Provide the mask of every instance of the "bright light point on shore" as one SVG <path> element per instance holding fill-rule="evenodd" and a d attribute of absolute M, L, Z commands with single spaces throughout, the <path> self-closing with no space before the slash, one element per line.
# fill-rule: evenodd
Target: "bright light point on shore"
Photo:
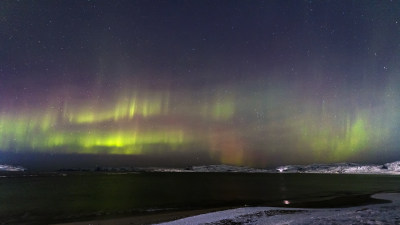
<path fill-rule="evenodd" d="M 289 205 L 290 203 L 290 201 L 289 200 L 285 200 L 282 202 L 286 205 Z"/>

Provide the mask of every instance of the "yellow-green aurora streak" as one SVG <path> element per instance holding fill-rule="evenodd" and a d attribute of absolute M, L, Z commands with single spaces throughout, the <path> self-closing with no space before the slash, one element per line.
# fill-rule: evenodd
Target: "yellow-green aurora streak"
<path fill-rule="evenodd" d="M 180 145 L 185 144 L 193 140 L 193 136 L 185 132 L 182 127 L 171 125 L 163 126 L 151 120 L 163 117 L 168 118 L 169 103 L 168 94 L 155 94 L 139 97 L 135 94 L 128 96 L 116 97 L 116 104 L 106 107 L 89 100 L 79 105 L 68 102 L 61 106 L 50 106 L 48 110 L 38 109 L 29 113 L 13 114 L 3 112 L 0 116 L 0 150 L 37 151 L 53 151 L 56 147 L 66 153 L 76 153 L 95 154 L 99 153 L 116 154 L 144 154 L 143 150 L 145 146 L 160 145 L 173 149 Z M 200 118 L 210 117 L 214 120 L 226 120 L 232 117 L 234 112 L 234 106 L 231 98 L 227 101 L 215 102 L 210 108 L 199 106 L 192 113 Z"/>
<path fill-rule="evenodd" d="M 288 151 L 293 158 L 304 155 L 318 161 L 332 162 L 346 160 L 367 152 L 371 148 L 376 148 L 389 139 L 391 133 L 396 126 L 390 121 L 398 121 L 392 108 L 393 101 L 385 101 L 376 107 L 353 107 L 351 103 L 344 107 L 341 99 L 329 98 L 318 105 L 316 99 L 308 98 L 299 105 L 296 96 L 300 90 L 280 88 L 259 91 L 255 100 L 250 96 L 241 99 L 236 97 L 247 93 L 236 88 L 224 94 L 218 93 L 214 96 L 205 94 L 195 101 L 183 94 L 171 93 L 125 92 L 114 97 L 108 97 L 109 101 L 102 103 L 91 98 L 78 99 L 62 96 L 54 99 L 64 99 L 64 101 L 54 101 L 46 107 L 42 108 L 33 107 L 28 110 L 24 109 L 11 113 L 5 110 L 0 113 L 0 150 L 6 151 L 48 152 L 59 153 L 141 155 L 151 153 L 153 148 L 168 151 L 177 149 L 187 151 L 200 145 L 210 156 L 222 163 L 241 165 L 258 165 L 257 161 L 264 161 L 275 154 L 284 154 Z M 262 157 L 254 158 L 251 154 L 254 148 L 262 148 Z M 391 88 L 391 94 L 397 97 L 397 89 Z"/>

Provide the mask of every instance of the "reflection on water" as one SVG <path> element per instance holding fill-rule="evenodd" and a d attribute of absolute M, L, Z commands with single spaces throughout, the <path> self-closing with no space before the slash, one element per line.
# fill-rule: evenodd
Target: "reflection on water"
<path fill-rule="evenodd" d="M 44 223 L 80 220 L 96 217 L 113 216 L 122 216 L 161 210 L 175 209 L 206 208 L 225 206 L 239 206 L 250 205 L 276 206 L 293 205 L 307 201 L 312 201 L 353 194 L 367 194 L 386 191 L 400 191 L 400 179 L 396 176 L 359 175 L 277 174 L 204 173 L 158 173 L 124 174 L 82 173 L 63 176 L 56 174 L 37 174 L 37 176 L 9 176 L 0 178 L 0 202 L 8 204 L 0 204 L 0 221 L 4 221 L 10 224 L 24 222 L 40 224 Z"/>

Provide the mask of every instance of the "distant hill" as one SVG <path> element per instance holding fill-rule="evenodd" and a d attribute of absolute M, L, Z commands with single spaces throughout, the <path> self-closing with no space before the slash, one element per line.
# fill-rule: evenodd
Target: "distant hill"
<path fill-rule="evenodd" d="M 23 171 L 27 170 L 24 168 L 19 166 L 3 165 L 0 164 L 0 171 L 9 171 L 14 172 Z"/>
<path fill-rule="evenodd" d="M 335 174 L 400 174 L 400 160 L 395 162 L 378 165 L 374 165 L 350 163 L 319 164 L 303 165 L 287 165 L 278 167 L 275 169 L 261 169 L 246 167 L 226 165 L 215 165 L 193 166 L 185 168 L 170 168 L 148 167 L 140 168 L 142 167 L 100 167 L 100 166 L 93 168 L 74 168 L 60 169 L 61 172 L 72 172 L 76 171 L 87 172 L 203 172 L 226 173 L 224 172 L 241 173 L 312 173 Z M 16 171 L 21 171 L 22 167 L 11 167 Z"/>

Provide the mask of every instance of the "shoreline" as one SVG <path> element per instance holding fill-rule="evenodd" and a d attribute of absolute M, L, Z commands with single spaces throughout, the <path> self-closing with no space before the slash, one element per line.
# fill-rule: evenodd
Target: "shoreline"
<path fill-rule="evenodd" d="M 178 220 L 183 218 L 187 218 L 193 216 L 199 215 L 216 212 L 233 209 L 237 207 L 216 207 L 218 208 L 184 210 L 174 211 L 167 211 L 154 213 L 150 213 L 146 215 L 140 215 L 120 217 L 116 218 L 102 219 L 97 219 L 82 221 L 72 222 L 60 223 L 52 224 L 55 225 L 105 225 L 145 225 L 162 223 L 172 221 Z"/>
<path fill-rule="evenodd" d="M 216 214 L 225 212 L 229 214 L 236 214 L 242 209 L 248 209 L 253 212 L 255 208 L 262 211 L 269 210 L 273 210 L 273 215 L 279 215 L 292 214 L 292 212 L 314 210 L 343 209 L 360 207 L 373 206 L 379 204 L 390 204 L 392 200 L 379 198 L 374 198 L 374 196 L 383 194 L 384 195 L 389 193 L 375 193 L 371 194 L 339 196 L 328 198 L 324 200 L 315 201 L 299 202 L 287 205 L 282 204 L 278 204 L 272 207 L 263 206 L 241 207 L 223 207 L 203 209 L 184 210 L 174 211 L 168 211 L 152 213 L 145 215 L 138 215 L 105 219 L 107 218 L 73 222 L 59 223 L 53 225 L 118 225 L 136 225 L 161 224 L 168 224 L 170 223 L 175 224 L 174 222 L 200 216 L 212 214 Z"/>
<path fill-rule="evenodd" d="M 366 205 L 344 208 L 320 208 L 316 209 L 310 208 L 293 208 L 271 207 L 263 207 L 241 208 L 200 215 L 164 223 L 158 225 L 182 225 L 193 224 L 224 225 L 243 224 L 266 225 L 287 224 L 296 225 L 347 224 L 361 224 L 365 225 L 380 224 L 400 224 L 400 215 L 397 214 L 400 210 L 400 193 L 378 193 L 370 196 L 373 198 L 388 201 L 390 203 Z"/>

